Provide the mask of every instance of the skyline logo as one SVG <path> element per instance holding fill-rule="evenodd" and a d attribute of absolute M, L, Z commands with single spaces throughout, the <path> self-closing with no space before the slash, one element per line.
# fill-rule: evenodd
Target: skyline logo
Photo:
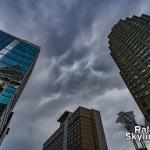
<path fill-rule="evenodd" d="M 135 126 L 133 132 L 127 132 L 125 136 L 125 140 L 129 141 L 130 140 L 135 140 L 139 142 L 144 141 L 150 141 L 150 126 L 140 127 L 142 126 Z"/>

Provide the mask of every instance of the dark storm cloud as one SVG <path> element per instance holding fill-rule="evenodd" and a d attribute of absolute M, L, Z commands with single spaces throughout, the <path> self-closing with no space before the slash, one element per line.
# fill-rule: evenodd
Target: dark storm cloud
<path fill-rule="evenodd" d="M 35 0 L 16 0 L 14 1 L 6 0 L 0 3 L 0 23 L 3 30 L 42 46 L 41 52 L 32 75 L 21 97 L 17 104 L 11 126 L 10 132 L 2 146 L 2 150 L 41 150 L 43 141 L 45 141 L 56 128 L 56 121 L 59 116 L 65 109 L 74 110 L 79 104 L 91 108 L 95 108 L 101 111 L 106 132 L 106 136 L 108 140 L 108 145 L 110 150 L 114 150 L 120 147 L 121 150 L 130 149 L 130 145 L 123 145 L 120 140 L 122 137 L 121 132 L 115 133 L 118 129 L 115 124 L 116 113 L 122 110 L 128 111 L 134 108 L 137 114 L 139 111 L 128 91 L 126 89 L 115 65 L 109 54 L 107 36 L 111 30 L 111 27 L 121 18 L 129 17 L 134 14 L 139 15 L 142 13 L 149 13 L 149 0 L 138 1 L 133 0 L 119 1 L 83 0 Z"/>
<path fill-rule="evenodd" d="M 74 5 L 67 9 L 61 5 L 59 3 L 62 3 L 59 1 L 58 4 L 60 9 L 64 10 L 62 14 L 57 14 L 60 18 L 59 17 L 58 27 L 61 26 L 59 27 L 63 30 L 59 32 L 63 32 L 64 31 L 63 35 L 60 35 L 60 33 L 56 31 L 59 29 L 55 29 L 50 32 L 47 35 L 46 40 L 46 44 L 48 51 L 49 54 L 50 52 L 50 55 L 59 56 L 64 53 L 64 52 L 69 50 L 72 46 L 75 39 L 78 35 L 80 31 L 84 30 L 88 30 L 88 28 L 90 28 L 94 18 L 98 8 L 99 9 L 100 9 L 101 3 L 100 1 L 81 1 L 77 0 Z"/>

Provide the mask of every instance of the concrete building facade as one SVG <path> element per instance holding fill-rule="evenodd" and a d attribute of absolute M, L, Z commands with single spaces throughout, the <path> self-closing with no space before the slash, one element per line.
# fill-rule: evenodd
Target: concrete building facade
<path fill-rule="evenodd" d="M 66 110 L 58 120 L 59 123 L 60 121 L 60 126 L 56 131 L 43 145 L 43 150 L 108 150 L 105 136 L 104 132 L 101 118 L 100 113 L 99 111 L 93 109 L 91 110 L 88 109 L 83 107 L 79 107 L 76 111 L 72 113 L 67 111 Z"/>
<path fill-rule="evenodd" d="M 112 53 L 110 53 L 117 65 L 120 70 L 120 74 L 126 84 L 128 88 L 135 100 L 137 104 L 141 110 L 147 121 L 150 121 L 150 16 L 142 14 L 140 17 L 134 16 L 131 18 L 127 18 L 124 20 L 121 19 L 112 29 L 112 32 L 108 35 L 109 41 L 109 48 L 111 52 Z"/>

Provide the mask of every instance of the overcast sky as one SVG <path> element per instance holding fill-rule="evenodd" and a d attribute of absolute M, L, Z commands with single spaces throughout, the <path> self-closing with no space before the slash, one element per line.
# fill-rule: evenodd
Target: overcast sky
<path fill-rule="evenodd" d="M 129 111 L 134 110 L 137 120 L 142 124 L 143 117 L 121 78 L 117 67 L 109 54 L 108 43 L 108 39 L 107 37 L 110 32 L 113 25 L 117 23 L 119 19 L 129 17 L 135 15 L 139 16 L 143 13 L 150 15 L 150 0 L 0 0 L 0 28 L 5 31 L 41 46 L 41 52 L 31 77 L 22 94 L 16 106 L 14 115 L 10 125 L 11 129 L 0 149 L 5 150 L 42 150 L 42 145 L 57 128 L 59 125 L 56 120 L 65 110 L 74 111 L 79 105 L 100 110 L 106 135 L 109 150 L 133 150 L 134 148 L 131 142 L 125 142 L 124 138 L 125 134 L 120 125 L 115 123 L 118 111 Z"/>

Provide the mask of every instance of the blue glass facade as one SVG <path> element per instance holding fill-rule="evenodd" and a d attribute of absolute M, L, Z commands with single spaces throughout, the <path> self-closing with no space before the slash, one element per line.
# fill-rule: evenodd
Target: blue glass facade
<path fill-rule="evenodd" d="M 40 48 L 37 46 L 33 44 L 26 41 L 20 39 L 2 31 L 0 31 L 0 143 L 2 142 L 6 134 L 7 134 L 9 121 L 10 121 L 10 117 L 12 117 L 12 112 L 15 105 L 24 87 L 27 82 L 32 71 L 35 63 L 39 54 Z"/>

